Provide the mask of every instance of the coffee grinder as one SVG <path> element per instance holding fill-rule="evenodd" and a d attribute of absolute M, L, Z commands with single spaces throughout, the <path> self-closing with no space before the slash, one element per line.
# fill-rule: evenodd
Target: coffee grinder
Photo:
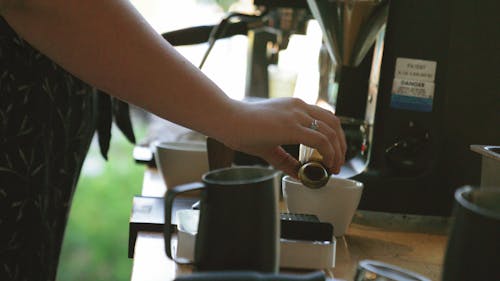
<path fill-rule="evenodd" d="M 307 0 L 313 15 L 318 21 L 324 33 L 324 41 L 331 58 L 337 65 L 335 71 L 339 84 L 335 108 L 337 115 L 365 120 L 371 128 L 368 145 L 368 155 L 366 159 L 352 158 L 344 168 L 341 176 L 355 179 L 364 183 L 365 187 L 359 208 L 364 210 L 427 215 L 448 215 L 451 210 L 454 189 L 466 184 L 479 185 L 480 175 L 480 162 L 469 149 L 470 144 L 497 144 L 500 140 L 500 109 L 499 76 L 500 23 L 497 13 L 500 9 L 500 1 L 435 0 Z"/>

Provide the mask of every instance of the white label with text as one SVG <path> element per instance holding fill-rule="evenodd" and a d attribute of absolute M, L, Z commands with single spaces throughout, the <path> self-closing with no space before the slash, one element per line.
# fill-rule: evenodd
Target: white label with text
<path fill-rule="evenodd" d="M 395 71 L 395 78 L 422 81 L 434 82 L 435 78 L 436 68 L 437 63 L 434 61 L 421 60 L 405 58 L 397 58 L 396 62 Z"/>
<path fill-rule="evenodd" d="M 425 112 L 432 112 L 434 95 L 436 68 L 437 63 L 432 61 L 404 58 L 397 58 L 395 67 L 395 71 L 392 89 L 391 102 L 391 107 L 397 109 Z"/>

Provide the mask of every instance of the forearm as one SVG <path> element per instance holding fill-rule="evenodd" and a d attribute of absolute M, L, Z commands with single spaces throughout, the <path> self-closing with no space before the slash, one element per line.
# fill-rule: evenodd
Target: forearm
<path fill-rule="evenodd" d="M 117 0 L 53 0 L 49 1 L 39 0 L 19 1 L 15 4 L 2 8 L 2 15 L 16 31 L 35 47 L 81 79 L 117 97 L 142 107 L 166 119 L 216 137 L 221 137 L 228 128 L 229 123 L 210 122 L 215 119 L 230 121 L 235 111 L 235 102 L 231 100 L 213 83 L 204 76 L 200 71 L 181 56 L 153 30 L 127 1 Z"/>

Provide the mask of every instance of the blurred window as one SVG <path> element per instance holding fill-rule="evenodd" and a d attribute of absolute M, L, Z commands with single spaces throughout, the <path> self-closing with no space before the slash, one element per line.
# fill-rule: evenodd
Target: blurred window
<path fill-rule="evenodd" d="M 131 0 L 131 2 L 151 25 L 154 29 L 160 33 L 195 26 L 217 24 L 223 17 L 231 6 L 247 6 L 252 1 L 246 0 L 168 0 Z M 244 98 L 247 55 L 247 37 L 241 35 L 217 41 L 208 58 L 203 67 L 202 71 L 209 77 L 230 97 L 236 99 Z M 208 43 L 189 46 L 179 46 L 175 48 L 192 63 L 197 67 L 200 63 L 203 56 L 208 47 Z"/>

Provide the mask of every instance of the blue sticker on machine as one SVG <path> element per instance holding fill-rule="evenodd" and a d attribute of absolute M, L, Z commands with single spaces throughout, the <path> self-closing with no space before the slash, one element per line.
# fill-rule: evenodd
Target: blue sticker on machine
<path fill-rule="evenodd" d="M 408 110 L 424 112 L 431 112 L 432 110 L 433 100 L 429 98 L 424 98 L 409 96 L 404 95 L 392 94 L 391 101 L 391 106 L 392 108 Z"/>
<path fill-rule="evenodd" d="M 400 79 L 394 79 L 390 104 L 392 108 L 416 111 L 423 112 L 431 112 L 432 110 L 434 94 L 434 82 L 418 81 L 414 80 Z"/>

